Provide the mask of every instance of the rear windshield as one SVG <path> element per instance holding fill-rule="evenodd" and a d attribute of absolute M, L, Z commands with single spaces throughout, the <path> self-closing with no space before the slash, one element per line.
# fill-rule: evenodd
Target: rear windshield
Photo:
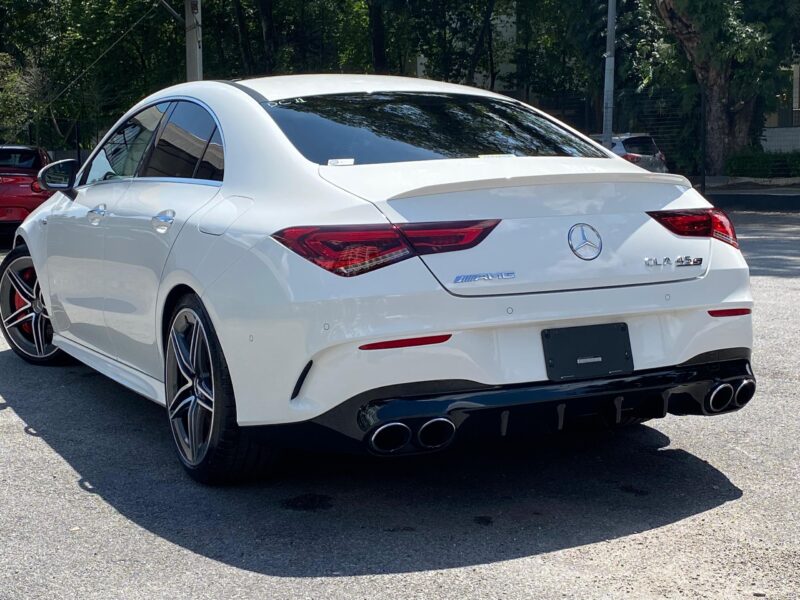
<path fill-rule="evenodd" d="M 626 151 L 630 153 L 644 155 L 656 155 L 659 151 L 652 137 L 648 136 L 641 136 L 625 139 L 623 143 Z"/>
<path fill-rule="evenodd" d="M 40 169 L 41 167 L 41 162 L 37 152 L 27 149 L 22 149 L 0 148 L 0 168 Z"/>
<path fill-rule="evenodd" d="M 530 109 L 512 102 L 477 96 L 425 93 L 390 93 L 380 92 L 314 96 L 262 103 L 265 109 L 292 143 L 308 160 L 321 165 L 371 164 L 476 157 L 484 155 L 607 157 L 602 151 Z"/>

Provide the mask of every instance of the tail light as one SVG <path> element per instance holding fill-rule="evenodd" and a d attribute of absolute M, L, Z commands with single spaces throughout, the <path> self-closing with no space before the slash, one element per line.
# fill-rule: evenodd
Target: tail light
<path fill-rule="evenodd" d="M 314 226 L 290 227 L 275 233 L 272 237 L 291 250 L 315 264 L 335 274 L 346 277 L 358 275 L 419 255 L 464 250 L 476 246 L 497 226 L 499 220 L 439 223 L 419 223 L 396 225 Z"/>
<path fill-rule="evenodd" d="M 37 179 L 33 179 L 35 180 L 31 183 L 31 190 L 35 193 L 41 193 L 44 191 Z"/>
<path fill-rule="evenodd" d="M 709 208 L 707 209 L 696 209 L 648 212 L 648 214 L 666 228 L 677 235 L 691 237 L 708 237 L 720 240 L 734 247 L 739 248 L 738 242 L 733 224 L 725 212 L 717 208 Z"/>
<path fill-rule="evenodd" d="M 643 156 L 639 154 L 630 153 L 626 153 L 622 155 L 622 158 L 632 163 L 638 163 L 642 160 Z"/>

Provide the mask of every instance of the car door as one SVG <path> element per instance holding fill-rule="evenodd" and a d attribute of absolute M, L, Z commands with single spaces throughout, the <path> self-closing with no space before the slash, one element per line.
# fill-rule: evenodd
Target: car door
<path fill-rule="evenodd" d="M 159 328 L 155 322 L 157 296 L 163 270 L 172 246 L 186 221 L 219 192 L 224 168 L 224 157 L 221 134 L 213 117 L 207 109 L 194 102 L 179 101 L 169 114 L 150 155 L 141 165 L 138 175 L 107 217 L 107 232 L 105 246 L 106 267 L 105 320 L 117 359 L 150 376 L 161 379 L 163 375 L 158 343 Z"/>
<path fill-rule="evenodd" d="M 163 103 L 143 110 L 129 119 L 112 134 L 83 169 L 73 199 L 63 194 L 47 217 L 46 254 L 46 272 L 54 330 L 63 337 L 105 354 L 112 354 L 110 339 L 105 329 L 103 310 L 106 275 L 104 260 L 106 225 L 106 217 L 127 191 L 141 159 L 170 103 Z"/>

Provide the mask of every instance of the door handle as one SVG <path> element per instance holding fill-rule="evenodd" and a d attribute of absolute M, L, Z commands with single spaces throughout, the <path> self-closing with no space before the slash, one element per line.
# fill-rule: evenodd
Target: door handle
<path fill-rule="evenodd" d="M 105 204 L 101 204 L 87 211 L 87 217 L 91 225 L 98 225 L 101 221 L 107 214 L 106 206 Z"/>
<path fill-rule="evenodd" d="M 151 222 L 152 227 L 159 233 L 166 233 L 173 223 L 175 218 L 175 212 L 172 210 L 165 210 L 152 217 Z"/>

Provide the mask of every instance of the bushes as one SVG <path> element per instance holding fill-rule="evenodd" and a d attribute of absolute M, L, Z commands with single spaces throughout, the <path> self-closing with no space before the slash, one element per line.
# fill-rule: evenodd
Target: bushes
<path fill-rule="evenodd" d="M 770 178 L 791 177 L 800 177 L 800 151 L 796 152 L 782 153 L 765 152 L 756 148 L 751 148 L 731 156 L 726 163 L 726 175 L 736 177 Z"/>

